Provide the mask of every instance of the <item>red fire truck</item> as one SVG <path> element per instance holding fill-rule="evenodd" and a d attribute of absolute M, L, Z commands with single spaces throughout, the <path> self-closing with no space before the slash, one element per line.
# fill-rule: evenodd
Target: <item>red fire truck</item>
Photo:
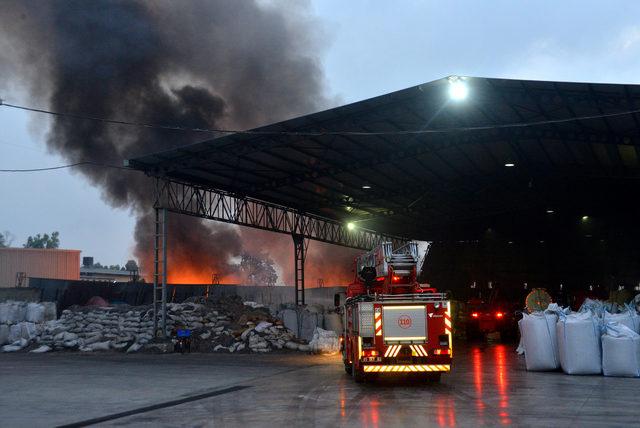
<path fill-rule="evenodd" d="M 403 373 L 438 381 L 441 373 L 450 371 L 452 356 L 451 315 L 450 303 L 444 293 L 438 293 L 435 289 L 417 282 L 418 252 L 418 243 L 410 242 L 394 250 L 391 242 L 384 242 L 373 250 L 356 259 L 356 279 L 347 289 L 347 297 L 343 310 L 344 331 L 342 352 L 346 372 L 352 375 L 357 383 L 372 375 L 388 375 Z"/>

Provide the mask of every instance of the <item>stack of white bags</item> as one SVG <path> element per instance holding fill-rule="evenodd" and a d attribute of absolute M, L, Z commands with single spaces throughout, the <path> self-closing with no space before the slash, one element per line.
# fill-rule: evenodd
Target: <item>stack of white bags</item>
<path fill-rule="evenodd" d="M 525 354 L 526 369 L 532 371 L 546 371 L 561 368 L 567 374 L 574 375 L 603 374 L 607 376 L 617 376 L 640 377 L 640 318 L 634 306 L 627 306 L 623 312 L 615 314 L 609 313 L 602 302 L 588 300 L 579 312 L 572 313 L 567 309 L 560 308 L 552 303 L 546 311 L 523 314 L 523 318 L 519 323 L 521 339 L 517 352 Z"/>

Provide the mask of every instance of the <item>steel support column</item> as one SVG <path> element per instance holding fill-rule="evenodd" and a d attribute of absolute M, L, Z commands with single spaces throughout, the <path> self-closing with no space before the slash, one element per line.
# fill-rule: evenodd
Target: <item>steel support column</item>
<path fill-rule="evenodd" d="M 154 254 L 154 273 L 153 296 L 153 326 L 154 336 L 158 336 L 158 321 L 159 317 L 161 329 L 160 336 L 164 338 L 167 334 L 166 323 L 166 312 L 167 292 L 166 292 L 167 278 L 167 208 L 155 208 L 155 214 Z"/>
<path fill-rule="evenodd" d="M 295 299 L 296 305 L 305 305 L 305 290 L 304 269 L 306 253 L 306 249 L 308 244 L 308 240 L 304 238 L 304 236 L 300 234 L 293 234 L 294 250 L 294 269 L 295 291 Z"/>

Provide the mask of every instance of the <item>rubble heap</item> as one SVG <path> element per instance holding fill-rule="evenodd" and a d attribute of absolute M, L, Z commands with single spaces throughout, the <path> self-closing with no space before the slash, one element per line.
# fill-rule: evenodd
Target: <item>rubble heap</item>
<path fill-rule="evenodd" d="M 234 296 L 212 301 L 200 298 L 183 303 L 171 303 L 167 305 L 167 330 L 172 333 L 178 329 L 188 329 L 192 331 L 191 350 L 199 352 L 268 352 L 278 349 L 310 351 L 309 345 L 295 338 L 295 334 L 284 326 L 281 321 L 272 316 L 268 309 L 249 302 L 246 306 L 239 297 Z M 29 335 L 1 348 L 6 352 L 16 351 L 27 348 L 34 352 L 77 350 L 85 352 L 113 350 L 127 352 L 147 351 L 156 352 L 168 352 L 173 348 L 170 342 L 155 339 L 153 333 L 153 311 L 151 306 L 122 306 L 108 307 L 73 307 L 63 311 L 60 319 L 39 324 L 29 331 Z"/>

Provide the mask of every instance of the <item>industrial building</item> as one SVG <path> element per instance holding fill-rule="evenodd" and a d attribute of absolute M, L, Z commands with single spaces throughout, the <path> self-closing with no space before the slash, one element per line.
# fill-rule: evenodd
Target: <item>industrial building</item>
<path fill-rule="evenodd" d="M 64 249 L 7 248 L 0 248 L 0 287 L 28 287 L 28 278 L 44 278 L 68 280 L 80 280 L 80 250 Z"/>

